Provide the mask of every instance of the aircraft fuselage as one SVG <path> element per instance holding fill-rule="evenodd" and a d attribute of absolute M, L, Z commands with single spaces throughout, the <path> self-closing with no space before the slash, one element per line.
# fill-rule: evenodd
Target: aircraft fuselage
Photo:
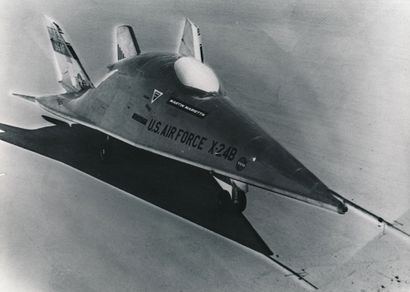
<path fill-rule="evenodd" d="M 110 68 L 114 72 L 96 88 L 87 90 L 81 97 L 73 99 L 62 98 L 60 102 L 54 99 L 45 97 L 38 100 L 45 108 L 57 114 L 63 112 L 65 116 L 70 116 L 74 121 L 79 120 L 135 146 L 179 160 L 240 181 L 293 197 L 301 199 L 298 194 L 303 194 L 304 201 L 314 202 L 318 196 L 325 206 L 336 206 L 338 211 L 342 211 L 340 202 L 327 193 L 328 188 L 250 118 L 234 105 L 233 101 L 226 95 L 220 84 L 215 84 L 215 79 L 205 80 L 206 84 L 197 84 L 200 89 L 185 85 L 189 83 L 202 82 L 203 78 L 192 81 L 191 73 L 200 75 L 202 69 L 208 75 L 206 65 L 193 60 L 180 60 L 185 57 L 175 54 L 147 53 L 119 61 Z M 188 63 L 188 72 L 182 72 L 188 76 L 181 76 L 181 71 L 187 68 L 177 68 L 183 62 Z M 217 91 L 205 92 L 201 86 L 217 88 Z"/>

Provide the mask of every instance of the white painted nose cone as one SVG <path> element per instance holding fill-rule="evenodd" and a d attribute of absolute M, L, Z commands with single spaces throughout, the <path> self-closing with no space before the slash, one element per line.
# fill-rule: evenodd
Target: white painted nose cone
<path fill-rule="evenodd" d="M 193 58 L 189 57 L 181 57 L 175 62 L 174 67 L 177 76 L 181 83 L 185 86 L 201 90 L 207 92 L 214 92 L 218 91 L 220 86 L 218 79 L 213 70 L 204 64 Z"/>

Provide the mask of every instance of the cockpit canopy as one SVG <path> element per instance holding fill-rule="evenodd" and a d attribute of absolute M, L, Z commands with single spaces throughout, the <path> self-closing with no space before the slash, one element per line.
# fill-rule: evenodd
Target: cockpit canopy
<path fill-rule="evenodd" d="M 177 77 L 182 84 L 188 88 L 198 90 L 209 94 L 217 92 L 220 90 L 220 84 L 218 78 L 210 67 L 191 57 L 181 57 L 174 63 L 174 67 Z"/>

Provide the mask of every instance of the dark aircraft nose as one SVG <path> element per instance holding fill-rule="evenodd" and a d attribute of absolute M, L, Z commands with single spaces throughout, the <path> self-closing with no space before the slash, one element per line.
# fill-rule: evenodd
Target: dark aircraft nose
<path fill-rule="evenodd" d="M 340 201 L 334 197 L 328 187 L 323 183 L 301 163 L 277 142 L 266 134 L 262 134 L 251 140 L 247 146 L 248 152 L 251 157 L 250 161 L 255 166 L 250 166 L 250 170 L 254 172 L 255 177 L 262 177 L 267 186 L 271 185 L 273 191 L 310 203 L 335 210 L 339 213 L 343 214 L 347 211 L 347 207 Z"/>

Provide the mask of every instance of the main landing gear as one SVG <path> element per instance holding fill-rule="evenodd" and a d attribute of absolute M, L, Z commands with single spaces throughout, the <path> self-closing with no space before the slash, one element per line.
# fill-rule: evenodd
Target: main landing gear
<path fill-rule="evenodd" d="M 218 194 L 218 198 L 217 203 L 218 208 L 222 210 L 227 210 L 232 208 L 235 211 L 241 213 L 246 209 L 247 203 L 246 193 L 248 190 L 248 186 L 245 184 L 225 177 L 212 175 L 221 187 L 221 189 Z"/>

